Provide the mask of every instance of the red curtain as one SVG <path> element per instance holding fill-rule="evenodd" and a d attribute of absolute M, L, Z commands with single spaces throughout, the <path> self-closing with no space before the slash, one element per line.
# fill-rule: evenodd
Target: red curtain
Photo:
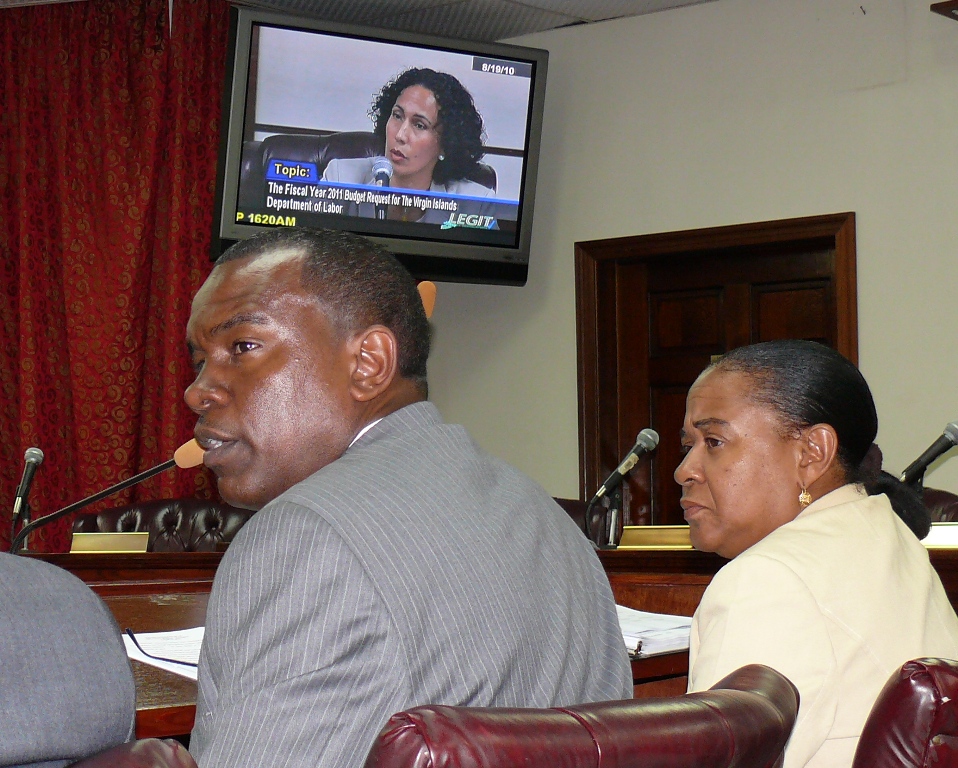
<path fill-rule="evenodd" d="M 169 0 L 85 0 L 78 2 L 0 10 L 0 415 L 0 546 L 8 549 L 12 506 L 27 446 L 39 446 L 45 455 L 29 498 L 35 519 L 170 458 L 175 448 L 191 437 L 194 419 L 181 397 L 192 376 L 183 338 L 192 297 L 209 271 L 213 200 L 228 27 L 228 3 L 224 0 L 175 0 L 171 25 Z M 97 509 L 149 498 L 213 495 L 210 478 L 204 470 L 171 470 L 99 504 Z M 63 520 L 34 533 L 30 549 L 53 552 L 67 550 L 72 520 Z"/>

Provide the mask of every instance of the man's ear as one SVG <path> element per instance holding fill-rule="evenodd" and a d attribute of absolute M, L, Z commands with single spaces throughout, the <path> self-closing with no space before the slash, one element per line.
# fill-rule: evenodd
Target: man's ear
<path fill-rule="evenodd" d="M 834 428 L 828 424 L 817 424 L 805 429 L 800 440 L 799 476 L 804 488 L 810 487 L 837 466 L 838 437 Z"/>
<path fill-rule="evenodd" d="M 367 402 L 374 399 L 389 387 L 398 372 L 398 344 L 392 331 L 382 325 L 374 325 L 359 333 L 353 340 L 354 362 L 350 385 L 351 394 L 356 401 Z"/>

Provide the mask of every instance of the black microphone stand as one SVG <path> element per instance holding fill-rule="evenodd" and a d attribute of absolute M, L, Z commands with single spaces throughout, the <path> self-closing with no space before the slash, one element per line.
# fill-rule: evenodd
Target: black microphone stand
<path fill-rule="evenodd" d="M 923 493 L 923 486 L 925 471 L 923 471 L 916 478 L 909 483 L 904 483 L 914 491 L 921 497 Z"/>
<path fill-rule="evenodd" d="M 622 486 L 618 485 L 609 495 L 609 504 L 605 519 L 607 534 L 607 543 L 599 548 L 611 550 L 617 549 L 619 538 L 619 530 L 621 526 L 621 521 L 623 506 L 623 501 Z"/>
<path fill-rule="evenodd" d="M 11 524 L 11 542 L 16 534 L 18 519 L 21 524 L 21 528 L 26 527 L 30 522 L 30 508 L 28 500 L 24 498 L 19 510 L 19 514 L 13 517 Z"/>
<path fill-rule="evenodd" d="M 13 539 L 10 549 L 10 554 L 17 554 L 20 550 L 21 545 L 31 532 L 48 523 L 61 518 L 86 506 L 127 488 L 160 473 L 176 466 L 175 458 L 169 460 L 106 489 L 48 515 L 38 518 L 31 523 L 23 526 L 17 536 Z"/>
<path fill-rule="evenodd" d="M 586 536 L 597 548 L 605 550 L 617 549 L 623 500 L 621 486 L 616 486 L 615 488 L 602 496 L 594 496 L 587 506 L 583 518 L 583 530 Z M 601 520 L 601 535 L 597 537 L 599 541 L 593 540 L 592 525 L 593 510 L 600 501 L 607 502 L 602 504 L 604 511 Z M 604 537 L 605 543 L 599 543 Z"/>

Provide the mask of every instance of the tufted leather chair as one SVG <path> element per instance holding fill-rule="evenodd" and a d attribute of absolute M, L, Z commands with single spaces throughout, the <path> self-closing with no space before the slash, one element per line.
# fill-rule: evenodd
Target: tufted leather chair
<path fill-rule="evenodd" d="M 182 745 L 171 739 L 144 739 L 120 745 L 94 756 L 73 764 L 67 768 L 198 768 L 192 757 Z"/>
<path fill-rule="evenodd" d="M 923 658 L 907 662 L 893 674 L 882 690 L 867 719 L 861 735 L 852 768 L 926 768 L 958 765 L 958 662 L 943 659 Z"/>
<path fill-rule="evenodd" d="M 924 488 L 922 495 L 924 503 L 931 513 L 931 522 L 958 522 L 958 495 L 944 490 L 929 488 Z"/>
<path fill-rule="evenodd" d="M 767 667 L 751 664 L 732 673 L 708 691 L 670 698 L 614 701 L 548 709 L 522 709 L 421 706 L 393 715 L 377 739 L 365 763 L 366 768 L 601 768 L 767 768 L 780 765 L 784 748 L 794 724 L 798 708 L 798 691 L 784 676 Z"/>
<path fill-rule="evenodd" d="M 605 544 L 608 540 L 607 521 L 607 509 L 599 503 L 592 510 L 590 514 L 589 529 L 591 534 L 589 538 L 594 544 L 599 545 Z M 573 520 L 581 531 L 584 526 L 584 518 L 588 508 L 588 503 L 584 501 L 573 499 L 554 497 L 554 499 Z"/>
<path fill-rule="evenodd" d="M 374 157 L 384 153 L 383 140 L 371 132 L 354 131 L 333 133 L 323 136 L 299 134 L 277 134 L 269 136 L 261 141 L 244 142 L 239 197 L 239 208 L 261 208 L 264 204 L 266 192 L 265 171 L 271 159 L 279 159 L 315 163 L 320 179 L 331 159 Z M 493 167 L 480 162 L 470 179 L 491 189 L 497 189 L 497 174 Z"/>
<path fill-rule="evenodd" d="M 105 510 L 99 513 L 76 516 L 73 526 L 73 532 L 150 532 L 147 550 L 153 552 L 189 552 L 216 551 L 220 542 L 229 542 L 252 515 L 253 511 L 237 508 L 224 503 L 192 498 L 149 501 Z"/>

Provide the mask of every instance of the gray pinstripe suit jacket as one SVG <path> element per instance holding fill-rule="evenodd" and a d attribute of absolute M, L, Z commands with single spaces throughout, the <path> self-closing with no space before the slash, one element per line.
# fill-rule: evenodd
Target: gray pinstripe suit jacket
<path fill-rule="evenodd" d="M 481 451 L 461 426 L 443 424 L 433 405 L 419 402 L 386 417 L 352 445 L 343 456 L 261 509 L 238 535 L 223 558 L 212 590 L 199 672 L 199 697 L 191 750 L 201 767 L 360 766 L 379 729 L 393 712 L 424 703 L 488 706 L 546 706 L 631 697 L 631 675 L 607 579 L 590 543 L 546 492 L 518 471 Z"/>

